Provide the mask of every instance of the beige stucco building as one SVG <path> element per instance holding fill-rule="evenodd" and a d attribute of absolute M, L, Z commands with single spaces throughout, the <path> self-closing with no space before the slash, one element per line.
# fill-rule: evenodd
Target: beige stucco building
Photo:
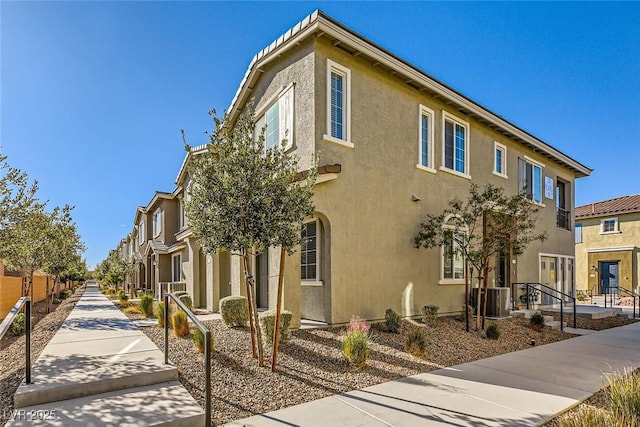
<path fill-rule="evenodd" d="M 593 203 L 576 208 L 575 214 L 576 228 L 576 257 L 577 281 L 578 289 L 594 294 L 605 294 L 611 288 L 621 287 L 636 293 L 640 292 L 638 280 L 640 268 L 640 195 L 631 195 Z"/>
<path fill-rule="evenodd" d="M 253 99 L 257 129 L 267 125 L 267 146 L 286 139 L 288 153 L 300 157 L 300 170 L 308 169 L 316 155 L 321 169 L 314 192 L 315 214 L 306 221 L 303 233 L 309 242 L 286 260 L 284 306 L 293 312 L 293 327 L 303 318 L 335 324 L 348 322 L 353 314 L 372 320 L 382 319 L 388 307 L 405 316 L 418 315 L 425 304 L 439 305 L 441 313 L 460 313 L 464 298 L 464 271 L 461 258 L 445 256 L 441 249 L 415 250 L 413 240 L 426 213 L 441 213 L 453 197 L 465 198 L 472 183 L 501 185 L 510 195 L 525 190 L 532 203 L 540 205 L 539 228 L 546 231 L 549 239 L 531 245 L 523 255 L 496 258 L 494 271 L 489 279 L 491 286 L 507 287 L 516 282 L 540 282 L 574 293 L 574 236 L 573 219 L 575 179 L 591 174 L 587 167 L 358 34 L 318 10 L 293 27 L 253 58 L 228 111 L 235 120 Z M 229 294 L 241 294 L 239 257 L 229 254 L 204 254 L 191 234 L 185 217 L 175 239 L 186 244 L 181 251 L 183 277 L 198 306 L 216 309 L 220 298 Z M 275 308 L 280 251 L 275 247 L 258 256 L 254 263 L 259 308 Z M 176 181 L 178 198 L 188 196 L 190 158 L 207 147 L 196 147 L 186 155 Z M 146 221 L 142 213 L 136 221 Z"/>

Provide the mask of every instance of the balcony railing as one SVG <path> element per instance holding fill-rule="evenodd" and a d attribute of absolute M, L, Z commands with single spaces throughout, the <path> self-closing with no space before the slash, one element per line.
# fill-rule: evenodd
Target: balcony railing
<path fill-rule="evenodd" d="M 562 229 L 571 230 L 571 218 L 570 211 L 561 208 L 557 208 L 557 227 Z"/>

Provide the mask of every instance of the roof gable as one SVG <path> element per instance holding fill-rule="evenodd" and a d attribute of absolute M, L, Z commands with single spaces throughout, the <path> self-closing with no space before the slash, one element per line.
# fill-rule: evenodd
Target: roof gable
<path fill-rule="evenodd" d="M 604 216 L 615 214 L 640 212 L 640 194 L 629 195 L 576 207 L 575 212 L 575 218 L 584 218 Z"/>

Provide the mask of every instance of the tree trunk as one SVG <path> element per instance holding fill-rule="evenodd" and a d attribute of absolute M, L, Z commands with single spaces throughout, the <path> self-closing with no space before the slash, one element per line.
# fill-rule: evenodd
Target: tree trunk
<path fill-rule="evenodd" d="M 483 279 L 483 305 L 482 322 L 481 327 L 483 331 L 485 328 L 485 322 L 487 306 L 488 294 L 487 290 L 488 288 L 488 267 L 486 264 L 483 268 L 484 272 Z"/>
<path fill-rule="evenodd" d="M 482 297 L 481 293 L 482 289 L 481 284 L 481 279 L 482 269 L 478 270 L 478 272 L 479 276 L 478 277 L 478 282 L 477 287 L 478 289 L 476 301 L 475 300 L 476 306 L 476 331 L 480 331 L 480 327 L 481 309 L 480 311 L 481 305 L 481 297 Z"/>
<path fill-rule="evenodd" d="M 254 328 L 253 306 L 250 300 L 250 287 L 248 278 L 249 274 L 249 262 L 248 255 L 243 248 L 241 255 L 243 262 L 244 274 L 241 274 L 241 280 L 244 281 L 247 300 L 249 320 L 252 354 L 253 358 L 257 358 L 257 352 L 255 339 Z"/>
<path fill-rule="evenodd" d="M 466 332 L 469 332 L 469 293 L 470 289 L 469 282 L 469 264 L 467 259 L 465 256 L 465 328 Z"/>
<path fill-rule="evenodd" d="M 247 279 L 249 296 L 248 294 L 248 301 L 253 311 L 253 327 L 256 339 L 258 358 L 258 363 L 260 367 L 264 366 L 264 355 L 262 337 L 261 331 L 259 327 L 259 323 L 257 309 L 257 301 L 255 297 L 255 282 L 252 275 L 248 274 L 250 265 L 249 260 L 249 254 L 245 252 L 245 264 L 247 269 L 245 272 Z"/>
<path fill-rule="evenodd" d="M 286 250 L 284 246 L 281 247 L 279 273 L 278 286 L 275 321 L 274 330 L 273 345 L 272 358 L 271 371 L 276 372 L 277 357 L 280 334 L 280 316 L 282 308 L 284 270 L 286 255 Z"/>

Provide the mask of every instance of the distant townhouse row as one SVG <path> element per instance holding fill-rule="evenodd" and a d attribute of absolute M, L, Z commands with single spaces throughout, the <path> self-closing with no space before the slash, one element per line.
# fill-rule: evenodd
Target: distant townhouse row
<path fill-rule="evenodd" d="M 460 312 L 464 299 L 464 260 L 439 249 L 416 250 L 412 241 L 426 213 L 440 213 L 454 196 L 465 200 L 471 183 L 501 185 L 509 195 L 524 190 L 531 201 L 541 207 L 538 227 L 548 232 L 548 240 L 531 245 L 523 255 L 506 253 L 495 259 L 495 268 L 489 280 L 492 286 L 508 287 L 515 282 L 541 282 L 571 293 L 575 292 L 573 215 L 575 180 L 592 172 L 587 167 L 445 85 L 317 10 L 254 56 L 228 111 L 235 121 L 252 99 L 256 108 L 257 128 L 267 127 L 266 145 L 275 145 L 286 136 L 288 152 L 299 157 L 301 171 L 310 168 L 313 156 L 318 156 L 321 170 L 314 192 L 315 214 L 307 220 L 302 231 L 308 242 L 287 260 L 285 270 L 285 307 L 294 313 L 294 325 L 304 318 L 335 324 L 347 322 L 353 314 L 374 320 L 382 318 L 387 307 L 407 316 L 416 315 L 425 304 L 438 304 L 442 313 Z M 189 197 L 189 160 L 208 148 L 201 146 L 188 153 L 181 166 L 173 193 L 157 193 L 146 207 L 137 209 L 134 232 L 126 239 L 130 255 L 138 261 L 137 285 L 156 286 L 157 281 L 182 281 L 199 306 L 215 310 L 220 297 L 242 293 L 238 258 L 229 254 L 205 254 L 190 234 L 180 201 Z M 254 264 L 259 307 L 274 308 L 279 251 L 270 249 L 258 256 Z"/>

